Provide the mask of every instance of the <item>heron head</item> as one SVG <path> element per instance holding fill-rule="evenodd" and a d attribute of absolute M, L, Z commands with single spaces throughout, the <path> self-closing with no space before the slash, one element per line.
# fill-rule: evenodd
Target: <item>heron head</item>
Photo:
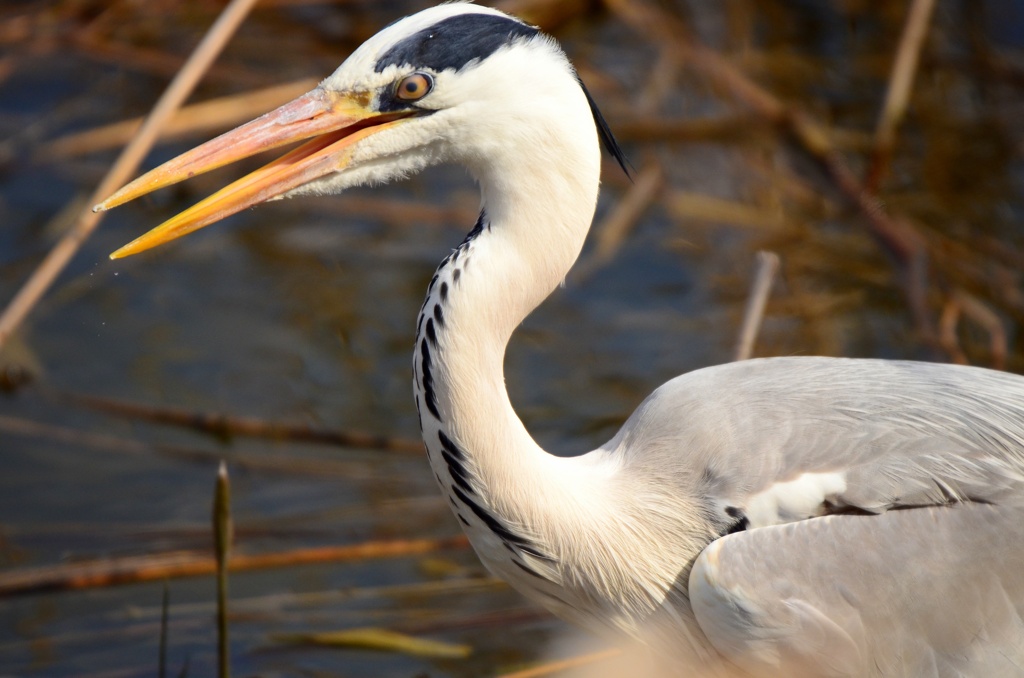
<path fill-rule="evenodd" d="M 293 195 L 337 193 L 351 186 L 381 183 L 411 174 L 436 163 L 451 161 L 466 165 L 478 178 L 489 171 L 516 172 L 515 166 L 492 167 L 501 161 L 533 154 L 534 160 L 559 153 L 558 146 L 569 138 L 596 150 L 594 121 L 620 161 L 622 157 L 588 94 L 557 44 L 537 29 L 494 9 L 459 2 L 427 9 L 392 24 L 366 42 L 314 90 L 262 116 L 173 159 L 128 184 L 93 209 L 106 210 L 153 191 L 266 150 L 300 141 L 305 142 L 280 158 L 229 185 L 113 253 L 112 259 L 138 253 L 203 227 L 256 204 Z"/>

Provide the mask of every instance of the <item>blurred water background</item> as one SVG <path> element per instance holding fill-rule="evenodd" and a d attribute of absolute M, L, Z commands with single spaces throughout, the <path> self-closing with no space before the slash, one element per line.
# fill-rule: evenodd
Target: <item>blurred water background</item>
<path fill-rule="evenodd" d="M 890 154 L 872 168 L 875 132 L 911 2 L 876 0 L 533 1 L 501 4 L 552 31 L 570 54 L 638 171 L 633 184 L 608 160 L 596 229 L 579 267 L 515 336 L 505 365 L 512 401 L 539 443 L 560 454 L 580 453 L 603 443 L 653 387 L 680 373 L 732 359 L 759 249 L 775 251 L 782 259 L 754 354 L 859 356 L 962 361 L 1020 371 L 1024 366 L 1018 329 L 1024 317 L 1024 6 L 1014 0 L 939 0 L 930 19 L 907 109 Z M 96 410 L 80 397 L 411 439 L 418 436 L 409 375 L 415 316 L 435 266 L 474 223 L 478 200 L 473 183 L 460 168 L 440 168 L 395 186 L 264 205 L 153 253 L 110 263 L 108 253 L 256 165 L 255 161 L 197 178 L 112 212 L 0 354 L 0 676 L 155 676 L 163 583 L 27 592 L 8 585 L 18 576 L 88 561 L 209 548 L 211 495 L 218 459 L 229 460 L 238 553 L 259 554 L 342 544 L 455 536 L 459 531 L 420 453 L 209 433 Z M 7 303 L 73 220 L 127 137 L 97 138 L 96 129 L 145 114 L 224 5 L 210 0 L 11 0 L 0 6 L 0 306 Z M 566 627 L 486 576 L 472 552 L 457 546 L 414 555 L 274 568 L 231 575 L 231 647 L 236 676 L 481 676 L 517 669 L 539 659 Z M 264 106 L 267 111 L 330 73 L 358 44 L 391 21 L 427 5 L 399 0 L 266 0 L 254 10 L 190 101 L 203 102 L 284 84 L 296 90 Z M 170 578 L 168 665 L 171 675 L 212 676 L 215 665 L 213 577 Z M 284 633 L 376 626 L 473 647 L 469 658 L 424 658 L 389 652 L 297 646 L 281 641 Z M 685 48 L 692 36 L 821 131 L 829 151 L 815 158 L 787 116 L 767 117 Z M 918 248 L 911 255 L 886 239 L 836 168 L 848 170 Z M 162 141 L 145 161 L 146 169 L 262 111 L 256 108 L 233 122 L 212 122 Z M 691 33 L 674 42 L 644 31 L 643 12 L 668 18 Z M 626 200 L 635 216 L 615 211 Z"/>

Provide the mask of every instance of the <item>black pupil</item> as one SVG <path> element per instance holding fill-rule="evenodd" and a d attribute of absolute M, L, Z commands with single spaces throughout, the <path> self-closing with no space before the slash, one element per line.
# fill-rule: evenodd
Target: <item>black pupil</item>
<path fill-rule="evenodd" d="M 405 88 L 408 93 L 414 93 L 418 88 L 418 83 L 413 80 L 408 80 L 406 83 Z"/>

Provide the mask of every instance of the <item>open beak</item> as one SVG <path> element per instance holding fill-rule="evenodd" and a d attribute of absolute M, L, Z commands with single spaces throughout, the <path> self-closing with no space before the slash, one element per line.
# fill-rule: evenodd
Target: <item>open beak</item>
<path fill-rule="evenodd" d="M 356 92 L 338 93 L 317 88 L 279 108 L 176 157 L 125 186 L 95 207 L 94 211 L 107 210 L 163 187 L 264 151 L 301 140 L 313 138 L 285 155 L 229 185 L 111 254 L 112 259 L 132 255 L 180 237 L 254 205 L 264 202 L 321 177 L 344 169 L 350 162 L 352 148 L 358 141 L 397 124 L 412 114 L 407 112 L 381 114 L 370 108 L 370 94 Z"/>

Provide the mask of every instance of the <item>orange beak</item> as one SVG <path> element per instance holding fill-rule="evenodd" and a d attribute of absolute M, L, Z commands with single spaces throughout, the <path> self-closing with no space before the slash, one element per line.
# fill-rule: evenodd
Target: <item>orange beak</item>
<path fill-rule="evenodd" d="M 381 114 L 370 108 L 370 95 L 366 93 L 337 93 L 318 88 L 262 116 L 173 159 L 133 181 L 95 207 L 94 211 L 107 210 L 161 188 L 264 151 L 298 141 L 315 137 L 287 154 L 229 185 L 109 255 L 114 259 L 138 253 L 187 234 L 254 205 L 264 202 L 321 177 L 341 170 L 350 163 L 352 146 L 361 140 L 394 125 L 412 114 L 407 112 Z"/>

